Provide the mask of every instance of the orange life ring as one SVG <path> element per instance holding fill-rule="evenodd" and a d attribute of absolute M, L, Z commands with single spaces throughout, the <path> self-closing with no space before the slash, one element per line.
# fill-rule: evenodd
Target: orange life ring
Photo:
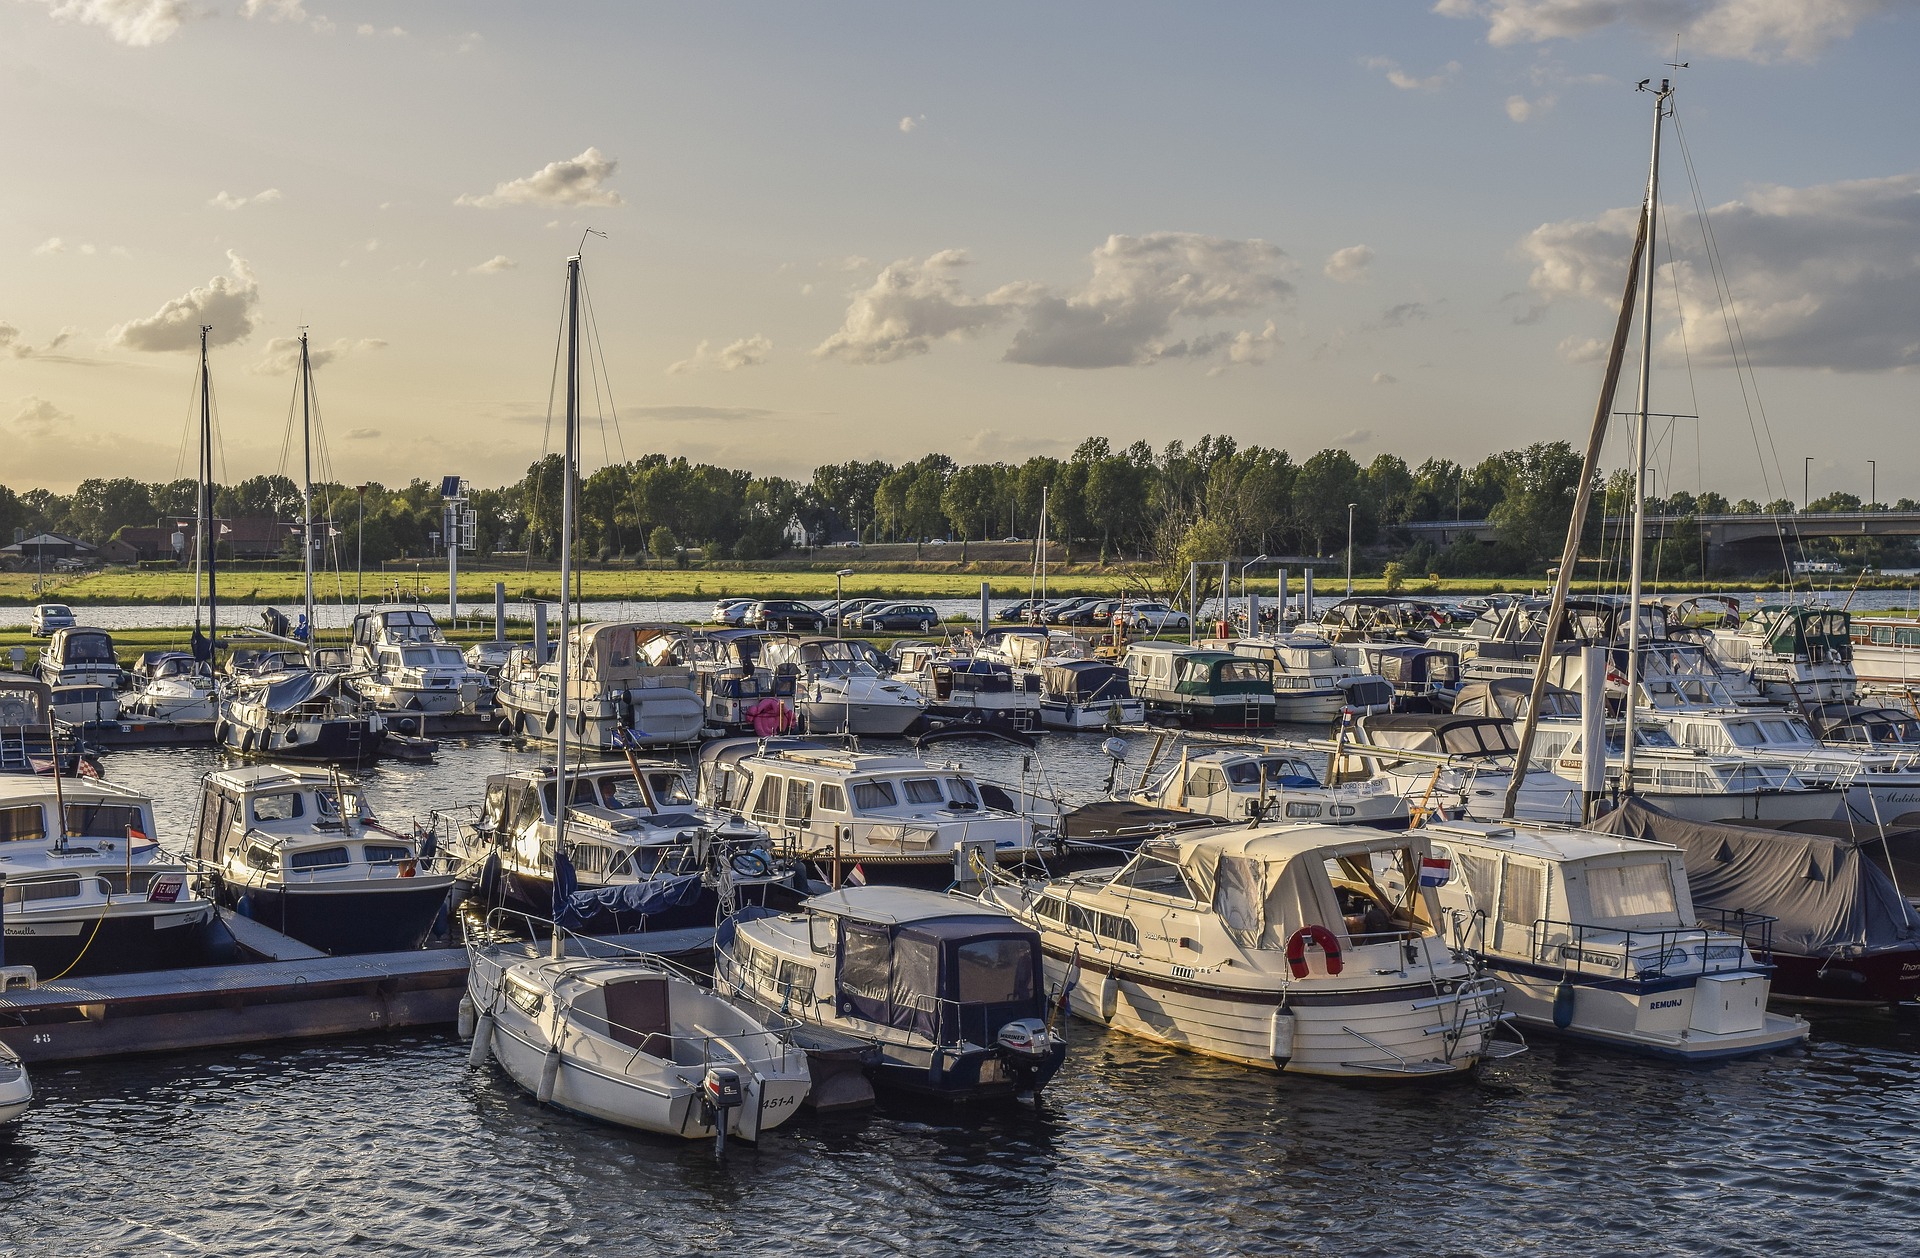
<path fill-rule="evenodd" d="M 1342 952 L 1338 939 L 1329 929 L 1319 925 L 1307 925 L 1294 932 L 1286 945 L 1285 958 L 1295 979 L 1305 979 L 1309 973 L 1306 957 L 1306 946 L 1309 940 L 1320 947 L 1325 955 L 1326 972 L 1330 975 L 1339 975 L 1343 968 Z"/>

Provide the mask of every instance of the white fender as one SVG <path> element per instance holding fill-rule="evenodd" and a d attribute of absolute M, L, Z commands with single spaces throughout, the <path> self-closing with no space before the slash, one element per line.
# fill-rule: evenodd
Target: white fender
<path fill-rule="evenodd" d="M 494 1024 L 493 1015 L 483 1012 L 477 1016 L 468 1059 L 469 1068 L 479 1068 L 487 1062 L 491 1052 Z"/>
<path fill-rule="evenodd" d="M 536 1095 L 540 1104 L 547 1104 L 552 1101 L 562 1061 L 561 1053 L 557 1047 L 548 1050 L 543 1061 L 541 1075 Z"/>
<path fill-rule="evenodd" d="M 1282 1062 L 1290 1059 L 1294 1054 L 1295 1015 L 1283 1007 L 1277 1007 L 1273 1015 L 1270 1030 L 1270 1057 Z"/>
<path fill-rule="evenodd" d="M 1111 1023 L 1116 1011 L 1120 988 L 1119 981 L 1114 973 L 1108 972 L 1102 976 L 1100 990 L 1100 1016 L 1103 1022 Z"/>
<path fill-rule="evenodd" d="M 462 997 L 457 1008 L 457 1033 L 460 1038 L 472 1039 L 476 1029 L 477 1011 L 470 995 Z"/>

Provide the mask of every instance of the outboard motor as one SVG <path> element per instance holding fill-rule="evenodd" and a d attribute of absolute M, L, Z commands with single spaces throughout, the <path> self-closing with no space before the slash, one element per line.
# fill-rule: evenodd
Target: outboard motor
<path fill-rule="evenodd" d="M 1058 1064 L 1057 1055 L 1065 1050 L 1062 1038 L 1049 1031 L 1045 1022 L 1038 1018 L 1020 1018 L 1005 1024 L 996 1035 L 994 1049 L 1000 1058 L 1031 1091 L 1031 1098 L 1036 1108 L 1041 1104 L 1041 1088 Z"/>
<path fill-rule="evenodd" d="M 715 1156 L 723 1155 L 730 1111 L 743 1105 L 744 1095 L 739 1073 L 733 1067 L 713 1066 L 706 1071 L 701 1090 L 703 1113 L 715 1129 Z"/>

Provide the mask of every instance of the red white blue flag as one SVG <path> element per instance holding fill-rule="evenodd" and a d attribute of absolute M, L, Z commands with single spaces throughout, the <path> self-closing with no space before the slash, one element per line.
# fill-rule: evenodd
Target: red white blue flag
<path fill-rule="evenodd" d="M 1445 885 L 1450 879 L 1451 871 L 1451 863 L 1449 859 L 1428 856 L 1421 859 L 1419 884 L 1424 887 L 1437 887 Z"/>

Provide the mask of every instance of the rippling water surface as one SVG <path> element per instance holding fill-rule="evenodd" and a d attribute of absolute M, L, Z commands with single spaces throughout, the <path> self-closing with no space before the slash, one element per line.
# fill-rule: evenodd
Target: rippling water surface
<path fill-rule="evenodd" d="M 1709 1068 L 1674 1066 L 1548 1040 L 1477 1079 L 1410 1087 L 1348 1085 L 1260 1073 L 1175 1052 L 1076 1022 L 1069 1061 L 1040 1111 L 899 1108 L 825 1120 L 804 1115 L 757 1147 L 735 1143 L 718 1165 L 708 1144 L 644 1137 L 541 1109 L 492 1068 L 474 1071 L 451 1033 L 422 1032 L 327 1043 L 38 1068 L 39 1101 L 12 1148 L 0 1150 L 0 1254 L 539 1254 L 1095 1252 L 1105 1254 L 1869 1253 L 1909 1248 L 1920 1203 L 1920 1018 L 1823 1020 L 1809 1050 Z M 495 741 L 445 747 L 438 766 L 383 766 L 369 777 L 372 796 L 394 820 L 476 797 L 484 773 L 538 757 Z M 156 794 L 163 840 L 178 837 L 211 751 L 114 752 L 108 775 Z M 1049 739 L 1042 754 L 1063 786 L 1095 794 L 1106 769 L 1098 739 Z M 1019 770 L 1019 753 L 995 753 L 1003 773 Z"/>

